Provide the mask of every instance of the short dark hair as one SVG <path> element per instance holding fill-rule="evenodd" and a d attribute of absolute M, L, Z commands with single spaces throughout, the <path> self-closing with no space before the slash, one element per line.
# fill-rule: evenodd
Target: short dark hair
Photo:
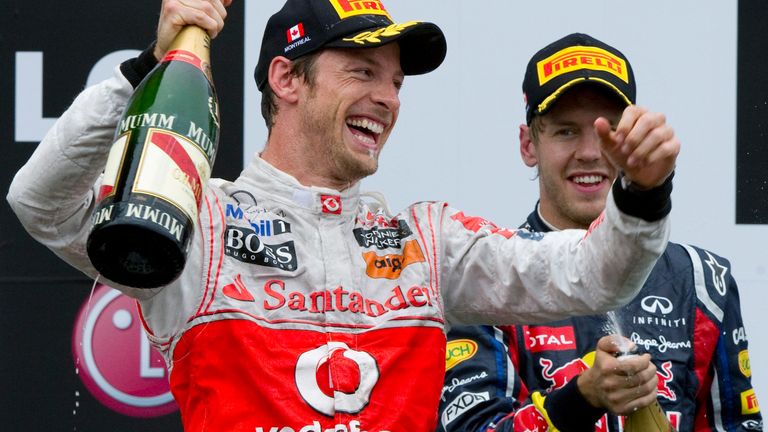
<path fill-rule="evenodd" d="M 315 85 L 315 70 L 314 65 L 322 50 L 303 56 L 291 61 L 291 68 L 290 73 L 295 76 L 302 78 L 310 87 Z M 278 111 L 278 108 L 275 100 L 275 96 L 268 82 L 262 91 L 261 111 L 268 130 L 270 133 L 274 122 L 274 118 Z"/>

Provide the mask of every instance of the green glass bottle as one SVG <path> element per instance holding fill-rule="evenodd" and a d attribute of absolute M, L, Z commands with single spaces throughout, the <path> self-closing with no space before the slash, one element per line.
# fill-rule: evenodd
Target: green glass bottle
<path fill-rule="evenodd" d="M 218 102 L 210 71 L 210 39 L 205 31 L 195 26 L 186 26 L 177 36 L 165 57 L 144 79 L 136 89 L 118 125 L 104 174 L 87 244 L 87 253 L 93 265 L 105 278 L 123 285 L 139 288 L 152 288 L 167 285 L 179 276 L 185 265 L 188 246 L 193 235 L 201 202 L 217 149 L 219 132 Z"/>

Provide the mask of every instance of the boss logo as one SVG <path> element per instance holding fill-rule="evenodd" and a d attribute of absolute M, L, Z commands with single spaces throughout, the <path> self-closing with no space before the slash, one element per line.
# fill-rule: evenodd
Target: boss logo
<path fill-rule="evenodd" d="M 246 263 L 270 267 L 278 268 L 291 271 L 297 269 L 297 261 L 295 249 L 293 241 L 272 245 L 267 244 L 260 240 L 258 233 L 255 230 L 239 227 L 228 226 L 226 233 L 225 254 L 238 260 Z"/>

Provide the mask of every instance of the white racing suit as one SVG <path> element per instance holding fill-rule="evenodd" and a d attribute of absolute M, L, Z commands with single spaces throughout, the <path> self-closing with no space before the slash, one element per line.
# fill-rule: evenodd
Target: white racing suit
<path fill-rule="evenodd" d="M 141 319 L 152 343 L 164 354 L 170 371 L 170 382 L 186 431 L 393 431 L 434 431 L 444 369 L 446 324 L 537 322 L 614 309 L 634 298 L 667 242 L 669 189 L 662 193 L 667 209 L 650 222 L 620 211 L 612 196 L 632 194 L 615 185 L 605 212 L 589 232 L 574 230 L 543 235 L 500 229 L 481 218 L 470 217 L 442 202 L 418 202 L 398 214 L 390 214 L 382 204 L 362 199 L 357 185 L 341 192 L 302 185 L 256 156 L 234 182 L 211 180 L 204 196 L 186 266 L 180 278 L 164 288 L 140 290 L 107 283 L 138 300 Z M 100 181 L 117 122 L 133 89 L 119 69 L 115 77 L 83 92 L 50 131 L 26 165 L 16 175 L 7 198 L 30 234 L 72 265 L 94 278 L 98 277 L 84 250 Z"/>

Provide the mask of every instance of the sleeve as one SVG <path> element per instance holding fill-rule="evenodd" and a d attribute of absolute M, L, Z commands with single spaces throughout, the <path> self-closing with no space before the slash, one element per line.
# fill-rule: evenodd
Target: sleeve
<path fill-rule="evenodd" d="M 446 353 L 446 372 L 443 390 L 439 404 L 439 415 L 438 432 L 450 432 L 471 431 L 481 432 L 550 431 L 594 431 L 596 422 L 605 412 L 590 405 L 581 395 L 574 379 L 563 387 L 550 392 L 535 391 L 530 394 L 517 371 L 517 366 L 514 362 L 515 356 L 510 356 L 510 340 L 503 328 L 486 326 L 457 326 L 449 332 Z"/>
<path fill-rule="evenodd" d="M 427 225 L 419 231 L 430 254 L 430 245 L 436 245 L 437 284 L 443 299 L 445 316 L 452 324 L 496 324 L 535 323 L 561 319 L 569 316 L 594 314 L 618 308 L 631 300 L 641 288 L 656 261 L 666 246 L 669 234 L 668 216 L 651 221 L 622 212 L 611 195 L 616 193 L 624 197 L 630 193 L 614 187 L 608 198 L 605 210 L 588 230 L 566 230 L 548 233 L 533 233 L 523 230 L 513 231 L 502 229 L 482 218 L 468 216 L 446 205 L 441 209 L 419 208 L 420 213 L 439 212 L 433 223 L 441 229 L 431 238 Z"/>
<path fill-rule="evenodd" d="M 731 273 L 728 261 L 706 251 L 702 251 L 706 256 L 705 265 L 712 270 L 708 276 L 713 276 L 708 292 L 718 295 L 724 292 L 722 296 L 724 300 L 721 336 L 718 340 L 712 363 L 715 379 L 709 389 L 709 402 L 712 406 L 716 424 L 720 422 L 726 430 L 740 431 L 755 430 L 755 426 L 762 424 L 762 418 L 757 398 L 751 382 L 751 370 L 748 349 L 748 341 L 742 318 L 737 284 Z"/>
<path fill-rule="evenodd" d="M 113 77 L 84 90 L 51 128 L 28 161 L 16 174 L 9 188 L 7 200 L 22 224 L 33 238 L 45 245 L 66 262 L 93 278 L 99 276 L 88 259 L 85 246 L 90 226 L 91 215 L 95 208 L 101 174 L 106 164 L 116 126 L 133 92 L 133 87 L 120 70 L 132 69 L 130 61 L 115 69 Z M 124 292 L 137 297 L 151 295 L 154 290 L 134 290 L 127 287 Z M 143 53 L 145 66 L 151 61 Z"/>
<path fill-rule="evenodd" d="M 509 358 L 507 337 L 500 328 L 488 326 L 456 326 L 449 331 L 446 352 L 446 371 L 443 389 L 439 403 L 438 431 L 453 432 L 493 430 L 496 421 L 519 408 L 518 397 L 526 392 Z"/>

